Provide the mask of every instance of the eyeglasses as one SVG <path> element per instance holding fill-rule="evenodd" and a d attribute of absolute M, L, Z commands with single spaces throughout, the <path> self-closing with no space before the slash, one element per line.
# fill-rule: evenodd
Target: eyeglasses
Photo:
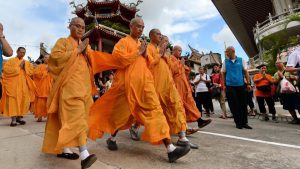
<path fill-rule="evenodd" d="M 72 25 L 79 29 L 84 29 L 85 31 L 85 26 L 84 26 L 77 24 L 70 24 Z"/>

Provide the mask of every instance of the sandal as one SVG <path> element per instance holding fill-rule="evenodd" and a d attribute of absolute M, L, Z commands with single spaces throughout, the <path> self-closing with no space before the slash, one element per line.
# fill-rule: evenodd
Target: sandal
<path fill-rule="evenodd" d="M 63 153 L 61 154 L 57 154 L 58 159 L 59 158 L 63 158 L 71 160 L 77 160 L 79 157 L 79 155 L 75 153 L 70 154 L 72 153 Z"/>

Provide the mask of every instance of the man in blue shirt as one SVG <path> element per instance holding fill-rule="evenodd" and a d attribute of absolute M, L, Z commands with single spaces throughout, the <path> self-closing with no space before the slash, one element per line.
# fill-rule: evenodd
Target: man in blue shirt
<path fill-rule="evenodd" d="M 2 24 L 0 22 L 0 80 L 2 76 L 2 69 L 3 59 L 2 55 L 9 57 L 13 55 L 13 51 L 11 47 L 8 43 L 4 36 L 3 31 L 4 29 Z M 1 79 L 0 82 L 0 99 L 2 96 L 2 88 Z"/>
<path fill-rule="evenodd" d="M 236 128 L 241 129 L 245 128 L 246 129 L 251 129 L 253 128 L 248 125 L 247 108 L 247 93 L 246 89 L 250 90 L 251 89 L 249 76 L 248 72 L 246 68 L 246 62 L 241 58 L 236 56 L 234 47 L 228 47 L 226 50 L 226 55 L 227 57 L 223 63 L 221 71 L 224 80 L 223 81 L 224 90 L 226 91 L 226 96 L 228 100 L 229 107 L 233 115 L 235 124 L 236 124 Z M 246 77 L 247 89 L 245 88 L 245 84 L 244 79 Z"/>

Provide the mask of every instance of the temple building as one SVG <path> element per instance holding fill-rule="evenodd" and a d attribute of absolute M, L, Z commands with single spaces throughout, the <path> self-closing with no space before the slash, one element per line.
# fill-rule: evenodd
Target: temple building
<path fill-rule="evenodd" d="M 203 51 L 201 54 L 200 52 L 189 45 L 189 47 L 191 51 L 191 55 L 187 60 L 189 64 L 190 69 L 191 67 L 191 72 L 195 73 L 199 73 L 199 67 L 202 66 L 206 68 L 208 74 L 211 74 L 213 66 L 216 64 L 222 64 L 221 55 L 221 54 L 212 52 L 204 54 Z"/>
<path fill-rule="evenodd" d="M 75 9 L 74 14 L 81 18 L 85 21 L 86 27 L 86 33 L 83 38 L 89 38 L 91 46 L 95 50 L 107 52 L 112 52 L 114 46 L 118 41 L 120 39 L 126 36 L 130 32 L 129 28 L 130 20 L 137 16 L 136 13 L 140 10 L 136 7 L 143 1 L 139 0 L 135 3 L 131 3 L 128 5 L 122 3 L 118 0 L 88 0 L 85 6 L 81 4 L 77 5 L 73 2 L 69 2 Z"/>

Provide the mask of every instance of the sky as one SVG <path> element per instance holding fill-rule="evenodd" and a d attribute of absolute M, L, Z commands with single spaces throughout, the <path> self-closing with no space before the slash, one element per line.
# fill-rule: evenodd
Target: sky
<path fill-rule="evenodd" d="M 184 53 L 189 51 L 188 44 L 199 51 L 206 53 L 210 51 L 216 52 L 221 54 L 224 59 L 224 43 L 228 46 L 235 46 L 237 55 L 246 59 L 248 58 L 231 31 L 211 1 L 212 0 L 142 0 L 145 1 L 137 7 L 141 10 L 137 13 L 144 19 L 145 25 L 144 35 L 148 35 L 149 30 L 156 28 L 160 29 L 162 33 L 168 36 L 173 45 L 182 45 Z M 39 46 L 40 42 L 45 43 L 49 52 L 59 37 L 67 37 L 69 33 L 67 26 L 70 19 L 76 15 L 71 14 L 74 8 L 69 5 L 70 0 L 12 0 L 6 1 L 2 0 L 0 3 L 1 8 L 0 13 L 0 21 L 4 26 L 4 34 L 15 52 L 18 46 L 22 46 L 26 47 L 27 51 L 26 55 L 31 57 L 37 59 L 39 55 Z M 86 4 L 87 0 L 75 0 L 75 4 Z M 120 0 L 124 3 L 136 2 L 138 0 Z"/>

